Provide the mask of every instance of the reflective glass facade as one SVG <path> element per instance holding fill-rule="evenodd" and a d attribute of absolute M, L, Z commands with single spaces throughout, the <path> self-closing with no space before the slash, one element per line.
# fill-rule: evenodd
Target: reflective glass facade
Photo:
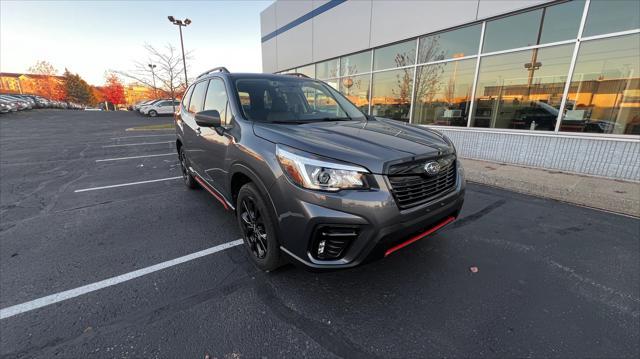
<path fill-rule="evenodd" d="M 442 126 L 475 127 L 527 131 L 598 133 L 616 135 L 640 135 L 640 1 L 616 0 L 571 0 L 547 5 L 383 46 L 282 72 L 299 72 L 325 81 L 343 93 L 363 111 L 373 115 L 419 124 Z"/>

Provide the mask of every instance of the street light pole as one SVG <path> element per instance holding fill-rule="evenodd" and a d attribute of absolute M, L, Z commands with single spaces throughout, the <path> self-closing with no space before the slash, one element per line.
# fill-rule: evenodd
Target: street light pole
<path fill-rule="evenodd" d="M 157 89 L 155 80 L 155 76 L 154 69 L 156 66 L 155 64 L 148 64 L 148 65 L 150 68 L 151 69 L 153 82 L 154 92 L 156 98 L 158 97 L 157 93 Z"/>
<path fill-rule="evenodd" d="M 168 16 L 169 21 L 178 26 L 179 30 L 181 46 L 183 62 L 183 66 L 185 79 L 185 89 L 188 85 L 188 81 L 186 63 L 184 47 L 183 41 L 182 28 L 188 26 L 191 22 L 191 20 L 187 18 L 184 20 L 175 19 L 173 16 Z"/>

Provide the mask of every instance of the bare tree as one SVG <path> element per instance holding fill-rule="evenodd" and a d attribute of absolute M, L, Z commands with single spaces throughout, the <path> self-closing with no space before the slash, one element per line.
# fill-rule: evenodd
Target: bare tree
<path fill-rule="evenodd" d="M 155 76 L 156 83 L 160 85 L 160 90 L 170 95 L 172 99 L 176 99 L 176 94 L 186 89 L 185 80 L 183 76 L 184 70 L 181 54 L 171 44 L 167 44 L 164 48 L 160 49 L 146 43 L 144 47 L 148 55 L 148 61 L 144 62 L 135 61 L 134 65 L 134 69 L 130 71 L 113 71 L 123 76 L 148 86 L 154 88 L 153 76 Z M 148 65 L 150 63 L 156 65 L 153 73 Z M 190 59 L 190 53 L 186 53 L 186 60 Z"/>

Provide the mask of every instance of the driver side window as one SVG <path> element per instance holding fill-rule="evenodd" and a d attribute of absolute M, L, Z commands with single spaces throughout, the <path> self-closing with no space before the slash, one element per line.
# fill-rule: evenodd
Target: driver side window
<path fill-rule="evenodd" d="M 224 126 L 228 125 L 232 117 L 229 111 L 229 103 L 228 98 L 223 80 L 216 78 L 212 78 L 209 83 L 204 104 L 204 110 L 216 110 L 220 114 L 221 124 Z"/>

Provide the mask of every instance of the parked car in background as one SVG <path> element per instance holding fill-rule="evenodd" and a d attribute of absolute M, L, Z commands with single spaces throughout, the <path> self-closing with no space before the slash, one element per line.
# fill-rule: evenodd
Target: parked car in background
<path fill-rule="evenodd" d="M 143 107 L 140 112 L 145 115 L 152 117 L 156 117 L 162 115 L 170 115 L 174 113 L 174 109 L 179 105 L 179 101 L 167 100 L 163 100 L 154 103 L 154 104 Z"/>
<path fill-rule="evenodd" d="M 146 103 L 139 108 L 138 112 L 142 114 L 146 114 L 146 112 L 145 108 L 153 105 L 158 102 L 167 100 L 171 100 L 169 99 L 153 99 L 155 100 L 151 100 Z"/>
<path fill-rule="evenodd" d="M 4 113 L 11 112 L 12 110 L 12 109 L 8 102 L 2 101 L 0 99 L 0 113 Z"/>
<path fill-rule="evenodd" d="M 10 95 L 0 95 L 0 99 L 13 103 L 16 106 L 17 110 L 23 110 L 30 109 L 32 108 L 31 104 L 27 101 Z"/>

